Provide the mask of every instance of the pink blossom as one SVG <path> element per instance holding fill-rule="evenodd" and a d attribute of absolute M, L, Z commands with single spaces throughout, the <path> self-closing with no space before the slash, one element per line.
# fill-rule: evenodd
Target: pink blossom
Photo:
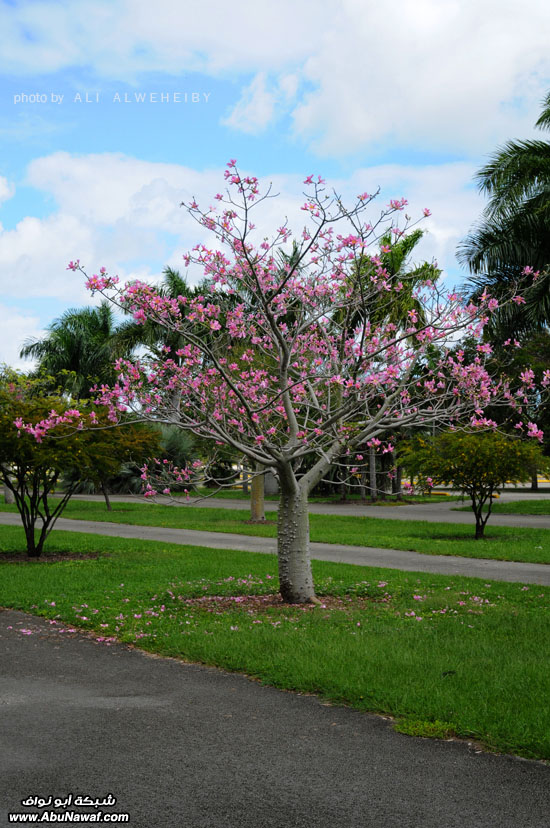
<path fill-rule="evenodd" d="M 541 443 L 543 440 L 544 434 L 542 430 L 538 428 L 537 424 L 532 422 L 528 422 L 528 429 L 527 436 L 537 438 Z"/>

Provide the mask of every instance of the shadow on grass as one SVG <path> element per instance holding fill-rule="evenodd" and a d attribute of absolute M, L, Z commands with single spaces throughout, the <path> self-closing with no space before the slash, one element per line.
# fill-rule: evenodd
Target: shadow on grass
<path fill-rule="evenodd" d="M 98 551 L 86 553 L 61 552 L 57 550 L 51 552 L 45 551 L 38 557 L 30 557 L 26 552 L 18 550 L 12 551 L 0 551 L 0 564 L 15 563 L 21 564 L 21 563 L 34 565 L 42 563 L 48 563 L 64 561 L 76 561 L 96 559 L 103 557 L 108 557 L 108 553 Z"/>

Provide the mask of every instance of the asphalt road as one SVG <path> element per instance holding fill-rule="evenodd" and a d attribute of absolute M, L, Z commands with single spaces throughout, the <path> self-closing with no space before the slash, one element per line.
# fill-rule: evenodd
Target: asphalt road
<path fill-rule="evenodd" d="M 550 808 L 550 768 L 545 764 L 479 752 L 473 744 L 416 739 L 393 732 L 387 719 L 322 704 L 318 699 L 261 686 L 245 677 L 146 654 L 118 644 L 108 647 L 80 633 L 60 633 L 44 620 L 12 611 L 0 612 L 0 698 L 2 705 L 2 749 L 0 753 L 0 826 L 9 826 L 8 812 L 45 813 L 53 808 L 22 807 L 21 800 L 33 795 L 67 798 L 68 793 L 102 799 L 111 793 L 117 803 L 97 808 L 71 807 L 56 811 L 128 813 L 133 828 L 422 828 L 548 828 Z"/>

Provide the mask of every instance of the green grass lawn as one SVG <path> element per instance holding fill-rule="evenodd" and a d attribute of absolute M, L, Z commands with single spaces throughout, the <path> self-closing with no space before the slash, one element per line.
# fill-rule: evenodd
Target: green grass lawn
<path fill-rule="evenodd" d="M 362 710 L 391 714 L 402 731 L 420 735 L 477 739 L 493 750 L 550 760 L 550 670 L 550 589 L 530 586 L 320 562 L 312 564 L 321 606 L 281 606 L 274 603 L 277 590 L 276 559 L 259 554 L 58 532 L 49 540 L 48 554 L 100 553 L 96 559 L 0 563 L 0 604 L 47 617 L 60 635 L 72 635 L 77 628 L 91 631 L 100 647 L 120 640 L 152 652 L 244 672 L 276 687 L 309 693 Z M 0 556 L 24 548 L 22 529 L 0 526 Z M 32 621 L 21 625 L 33 635 Z"/>
<path fill-rule="evenodd" d="M 379 498 L 374 505 L 369 499 L 363 504 L 367 506 L 371 505 L 382 506 L 397 506 L 455 501 L 462 500 L 461 496 L 442 493 L 433 493 L 429 495 L 408 495 L 402 500 L 397 500 L 388 494 L 386 501 Z M 249 501 L 251 496 L 237 489 L 224 489 L 216 491 L 207 489 L 199 489 L 198 494 L 216 499 L 225 499 Z M 342 503 L 341 494 L 310 496 L 309 503 Z M 348 494 L 346 502 L 361 503 L 361 497 L 357 494 Z M 275 502 L 279 500 L 279 495 L 265 495 L 265 502 Z"/>
<path fill-rule="evenodd" d="M 497 514 L 539 515 L 550 515 L 550 500 L 528 500 L 514 501 L 506 503 L 497 502 L 493 504 L 492 513 Z M 461 507 L 459 511 L 465 511 L 470 509 L 470 507 Z"/>
<path fill-rule="evenodd" d="M 403 521 L 365 517 L 311 514 L 310 518 L 311 540 L 315 541 L 348 545 L 403 549 L 431 555 L 449 555 L 550 564 L 550 530 L 500 527 L 488 525 L 485 539 L 476 541 L 473 536 L 475 527 L 458 524 L 441 524 L 422 521 Z M 104 503 L 72 500 L 62 515 L 71 519 L 104 521 L 118 523 L 221 532 L 267 537 L 276 537 L 276 525 L 248 525 L 249 511 L 218 508 L 180 507 L 155 505 L 148 503 L 114 503 L 112 512 L 107 512 Z M 276 521 L 276 512 L 266 512 L 267 519 Z M 15 506 L 2 505 L 0 510 L 16 511 Z"/>

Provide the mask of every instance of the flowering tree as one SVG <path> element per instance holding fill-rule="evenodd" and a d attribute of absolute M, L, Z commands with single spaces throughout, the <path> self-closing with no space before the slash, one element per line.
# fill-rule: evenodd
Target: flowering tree
<path fill-rule="evenodd" d="M 479 338 L 489 313 L 499 305 L 485 295 L 478 305 L 465 304 L 458 293 L 445 294 L 429 279 L 415 288 L 414 296 L 423 308 L 422 316 L 412 307 L 405 326 L 371 322 L 371 308 L 383 297 L 391 299 L 406 289 L 406 275 L 390 274 L 376 251 L 385 232 L 400 240 L 411 224 L 397 225 L 407 201 L 391 201 L 373 225 L 363 218 L 373 196 L 363 192 L 350 208 L 319 179 L 306 178 L 307 196 L 302 208 L 309 222 L 297 238 L 298 250 L 281 268 L 281 254 L 293 238 L 287 220 L 269 236 L 259 237 L 252 220 L 271 192 L 261 193 L 257 178 L 240 174 L 232 160 L 225 171 L 227 189 L 215 197 L 219 205 L 202 211 L 194 199 L 187 209 L 216 240 L 212 247 L 200 243 L 185 258 L 187 265 L 198 265 L 209 280 L 209 292 L 195 298 L 162 296 L 146 283 L 136 281 L 122 286 L 103 269 L 87 279 L 88 289 L 101 292 L 143 324 L 149 319 L 180 335 L 185 345 L 161 360 L 118 360 L 118 383 L 98 390 L 98 403 L 107 406 L 113 423 L 132 410 L 138 418 L 167 421 L 245 456 L 253 468 L 272 469 L 279 479 L 278 552 L 280 591 L 286 602 L 315 601 L 309 554 L 308 493 L 322 479 L 337 458 L 344 456 L 350 474 L 357 474 L 363 460 L 359 447 L 374 446 L 381 452 L 393 449 L 383 438 L 404 426 L 421 423 L 438 426 L 467 421 L 474 426 L 491 427 L 482 410 L 488 403 L 514 403 L 502 380 L 494 384 L 484 366 L 487 345 L 479 345 L 479 352 L 469 363 L 446 348 L 464 330 Z M 157 461 L 144 470 L 149 495 L 155 495 L 161 478 L 163 491 L 169 491 L 168 476 L 192 483 L 198 468 L 174 469 Z M 77 260 L 68 268 L 85 272 Z M 434 363 L 433 353 L 442 354 Z"/>

